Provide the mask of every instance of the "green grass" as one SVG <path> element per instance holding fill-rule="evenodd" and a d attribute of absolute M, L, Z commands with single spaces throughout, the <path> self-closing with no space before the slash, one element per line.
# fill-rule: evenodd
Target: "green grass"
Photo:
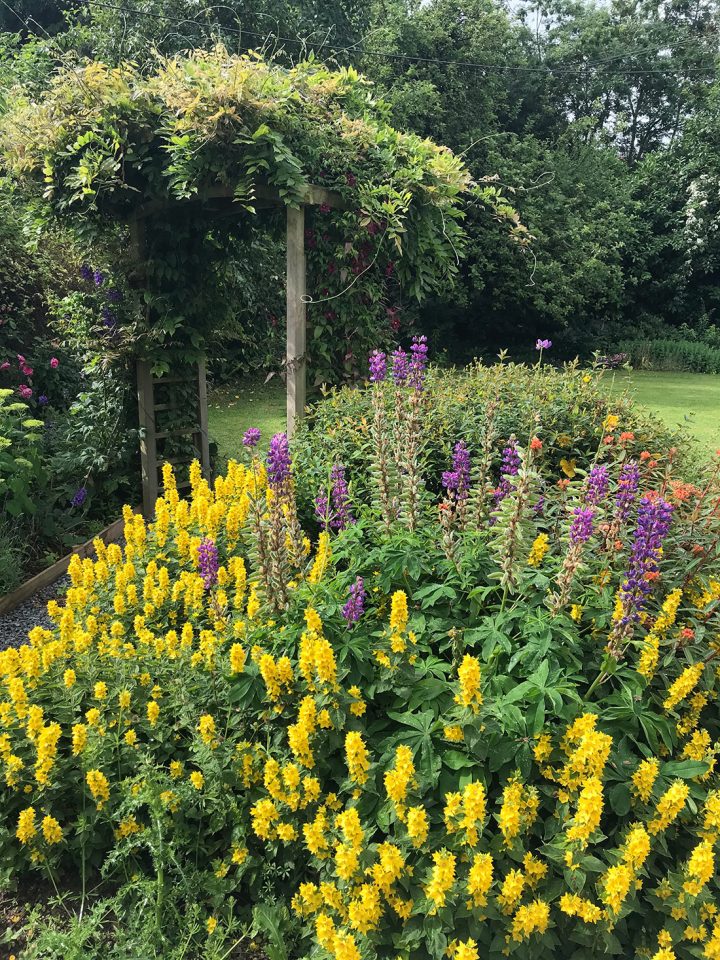
<path fill-rule="evenodd" d="M 211 438 L 217 442 L 220 456 L 227 459 L 240 457 L 242 449 L 242 436 L 249 427 L 258 427 L 262 433 L 261 446 L 266 447 L 270 437 L 286 428 L 286 410 L 285 383 L 278 377 L 273 377 L 267 384 L 260 382 L 219 388 L 211 392 L 209 399 L 209 426 Z"/>
<path fill-rule="evenodd" d="M 703 374 L 633 371 L 629 374 L 619 371 L 615 376 L 612 389 L 619 392 L 629 387 L 631 395 L 640 403 L 656 414 L 669 425 L 683 427 L 696 437 L 705 448 L 712 452 L 720 447 L 720 376 Z"/>

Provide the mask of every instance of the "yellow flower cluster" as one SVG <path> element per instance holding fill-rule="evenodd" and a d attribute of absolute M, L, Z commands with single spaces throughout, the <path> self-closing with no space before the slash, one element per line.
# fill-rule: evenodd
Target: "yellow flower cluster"
<path fill-rule="evenodd" d="M 533 543 L 530 550 L 527 561 L 528 566 L 537 567 L 541 564 L 550 547 L 549 536 L 545 533 L 540 533 L 536 538 Z"/>

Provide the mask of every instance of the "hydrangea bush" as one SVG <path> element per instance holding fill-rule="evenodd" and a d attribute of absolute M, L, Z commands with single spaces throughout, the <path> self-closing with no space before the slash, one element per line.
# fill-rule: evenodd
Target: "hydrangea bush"
<path fill-rule="evenodd" d="M 716 771 L 720 508 L 720 463 L 709 466 L 700 483 L 684 481 L 671 450 L 636 459 L 618 439 L 626 425 L 609 413 L 573 478 L 545 463 L 550 445 L 542 417 L 505 440 L 501 475 L 487 444 L 458 437 L 438 479 L 421 470 L 427 435 L 426 351 L 420 339 L 411 354 L 373 355 L 368 398 L 369 503 L 354 500 L 352 472 L 339 461 L 316 490 L 320 535 L 311 543 L 298 521 L 291 451 L 283 434 L 273 437 L 266 464 L 256 457 L 257 431 L 246 433 L 247 458 L 210 486 L 194 466 L 190 499 L 180 498 L 169 466 L 153 524 L 126 509 L 125 547 L 97 545 L 97 560 L 74 560 L 65 602 L 49 604 L 53 629 L 34 628 L 25 647 L 1 654 L 2 871 L 24 893 L 43 874 L 85 918 L 99 894 L 102 919 L 83 945 L 87 957 L 141 955 L 227 957 L 244 936 L 249 911 L 272 957 L 362 960 L 385 958 L 575 957 L 719 958 L 716 857 L 720 828 L 720 790 Z M 43 936 L 35 926 L 27 956 L 42 956 Z M 108 916 L 119 936 L 109 946 Z"/>

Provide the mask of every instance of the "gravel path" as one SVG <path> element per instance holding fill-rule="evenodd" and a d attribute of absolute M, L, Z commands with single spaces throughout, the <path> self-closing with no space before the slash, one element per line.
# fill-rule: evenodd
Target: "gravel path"
<path fill-rule="evenodd" d="M 27 641 L 27 634 L 29 630 L 38 625 L 49 628 L 52 626 L 47 613 L 46 607 L 49 600 L 62 596 L 69 585 L 69 579 L 66 575 L 53 584 L 47 586 L 10 612 L 0 616 L 0 650 L 13 646 L 18 646 Z"/>

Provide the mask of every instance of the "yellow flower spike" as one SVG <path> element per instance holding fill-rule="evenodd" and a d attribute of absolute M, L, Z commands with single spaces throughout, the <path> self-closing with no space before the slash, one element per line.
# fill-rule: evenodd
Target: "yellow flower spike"
<path fill-rule="evenodd" d="M 28 807 L 19 814 L 16 836 L 20 843 L 26 844 L 37 835 L 37 831 L 35 823 L 36 813 L 34 807 Z"/>
<path fill-rule="evenodd" d="M 546 533 L 542 533 L 537 536 L 532 545 L 528 556 L 527 563 L 529 567 L 538 567 L 542 562 L 550 547 L 549 537 Z"/>
<path fill-rule="evenodd" d="M 476 714 L 484 701 L 480 687 L 481 674 L 479 660 L 466 653 L 458 671 L 458 677 L 459 691 L 455 698 L 455 702 L 464 707 L 469 708 Z"/>
<path fill-rule="evenodd" d="M 62 839 L 63 834 L 60 825 L 56 819 L 50 815 L 46 815 L 43 820 L 41 825 L 44 838 L 48 845 L 53 845 L 59 843 Z"/>
<path fill-rule="evenodd" d="M 367 748 L 360 733 L 355 731 L 351 731 L 346 735 L 345 746 L 346 761 L 350 779 L 362 787 L 367 780 L 367 774 L 370 766 L 369 755 Z"/>
<path fill-rule="evenodd" d="M 86 781 L 93 798 L 96 802 L 97 809 L 100 811 L 109 798 L 109 783 L 105 775 L 96 768 L 87 772 L 86 777 Z"/>
<path fill-rule="evenodd" d="M 434 866 L 431 873 L 429 882 L 425 888 L 426 897 L 433 902 L 433 912 L 443 908 L 446 904 L 448 895 L 455 882 L 456 856 L 444 848 L 432 854 Z"/>

